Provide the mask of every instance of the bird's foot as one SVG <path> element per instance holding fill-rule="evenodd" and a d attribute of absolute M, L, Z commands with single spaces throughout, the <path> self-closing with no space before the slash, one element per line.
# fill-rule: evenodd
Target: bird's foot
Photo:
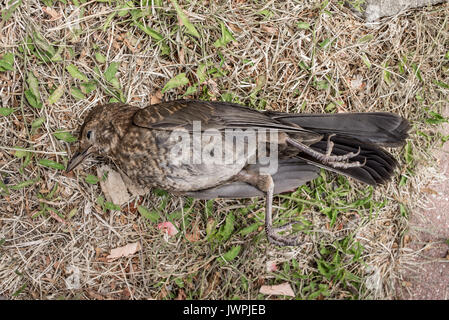
<path fill-rule="evenodd" d="M 280 227 L 273 228 L 272 226 L 266 226 L 266 231 L 267 237 L 270 243 L 280 246 L 296 246 L 300 244 L 300 239 L 299 239 L 295 236 L 282 236 L 277 233 L 285 231 L 289 231 L 292 229 L 292 225 L 296 224 L 298 222 L 290 222 Z"/>
<path fill-rule="evenodd" d="M 331 155 L 333 150 L 334 144 L 330 138 L 336 134 L 331 134 L 328 138 L 326 150 L 326 153 L 319 152 L 310 147 L 299 142 L 293 139 L 287 139 L 288 144 L 289 143 L 303 152 L 328 165 L 334 168 L 342 168 L 344 169 L 354 167 L 361 167 L 365 165 L 367 159 L 362 163 L 358 161 L 349 162 L 349 160 L 359 155 L 361 150 L 359 146 L 358 152 L 350 152 L 343 155 Z"/>

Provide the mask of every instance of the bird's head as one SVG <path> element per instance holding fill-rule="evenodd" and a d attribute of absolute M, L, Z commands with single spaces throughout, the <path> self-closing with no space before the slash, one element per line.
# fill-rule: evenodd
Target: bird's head
<path fill-rule="evenodd" d="M 116 121 L 120 121 L 120 104 L 109 104 L 107 105 L 99 105 L 93 108 L 89 113 L 79 131 L 78 141 L 79 145 L 78 150 L 73 155 L 68 163 L 66 171 L 69 172 L 79 165 L 87 156 L 91 154 L 107 155 L 113 146 L 117 144 L 119 137 L 119 132 Z"/>

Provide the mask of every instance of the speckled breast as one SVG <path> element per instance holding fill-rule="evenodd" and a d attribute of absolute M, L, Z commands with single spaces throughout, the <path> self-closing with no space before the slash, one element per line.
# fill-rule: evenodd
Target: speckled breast
<path fill-rule="evenodd" d="M 133 127 L 122 140 L 116 151 L 113 152 L 113 157 L 123 171 L 134 181 L 145 186 L 160 188 L 175 192 L 182 192 L 200 190 L 216 186 L 230 179 L 242 170 L 249 161 L 253 161 L 256 153 L 256 144 L 248 144 L 246 140 L 237 143 L 236 138 L 226 136 L 223 132 L 216 131 L 197 134 L 181 130 L 177 131 L 143 129 Z"/>

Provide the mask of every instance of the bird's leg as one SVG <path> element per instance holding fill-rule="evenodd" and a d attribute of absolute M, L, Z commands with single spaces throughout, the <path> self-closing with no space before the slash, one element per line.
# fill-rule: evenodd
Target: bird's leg
<path fill-rule="evenodd" d="M 274 187 L 274 183 L 271 175 L 265 174 L 260 174 L 243 170 L 236 176 L 236 180 L 240 181 L 245 182 L 254 186 L 266 194 L 265 223 L 265 229 L 269 242 L 280 246 L 295 246 L 300 244 L 299 240 L 291 237 L 284 237 L 277 234 L 282 231 L 291 230 L 291 226 L 296 222 L 291 222 L 277 228 L 273 228 L 272 221 L 272 207 Z"/>
<path fill-rule="evenodd" d="M 360 163 L 359 161 L 351 162 L 346 161 L 357 156 L 360 154 L 360 146 L 358 152 L 355 153 L 351 152 L 341 156 L 331 155 L 333 148 L 333 143 L 330 139 L 333 135 L 328 136 L 328 142 L 326 150 L 326 153 L 322 153 L 316 150 L 291 138 L 287 138 L 286 142 L 297 148 L 303 152 L 317 159 L 318 160 L 335 168 L 342 168 L 361 167 L 366 163 Z"/>

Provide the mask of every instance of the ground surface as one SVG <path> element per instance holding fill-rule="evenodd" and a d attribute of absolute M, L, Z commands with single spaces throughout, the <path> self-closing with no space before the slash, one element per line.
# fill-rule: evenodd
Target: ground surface
<path fill-rule="evenodd" d="M 442 252 L 434 257 L 444 258 L 444 232 L 429 240 L 412 234 L 418 209 L 429 207 L 429 199 L 444 195 L 433 183 L 445 181 L 432 150 L 448 138 L 439 131 L 439 125 L 447 120 L 440 114 L 448 101 L 449 67 L 449 8 L 446 4 L 420 10 L 411 10 L 373 24 L 365 24 L 337 1 L 270 1 L 182 1 L 177 9 L 175 2 L 147 1 L 116 2 L 31 0 L 3 3 L 0 27 L 0 176 L 0 295 L 10 299 L 184 299 L 188 298 L 209 299 L 390 299 L 413 294 L 412 272 L 422 266 L 422 246 L 430 240 L 441 242 Z M 297 112 L 391 111 L 406 117 L 413 123 L 410 140 L 404 148 L 392 151 L 402 164 L 391 183 L 375 189 L 324 172 L 320 178 L 290 194 L 276 197 L 277 224 L 296 219 L 304 244 L 296 248 L 279 248 L 268 243 L 262 229 L 264 204 L 262 198 L 239 201 L 195 201 L 179 198 L 158 190 L 136 197 L 120 208 L 110 202 L 101 188 L 96 169 L 105 163 L 115 166 L 106 159 L 92 158 L 72 174 L 65 174 L 63 169 L 76 146 L 73 136 L 89 109 L 96 104 L 119 100 L 138 105 L 183 97 L 240 102 L 253 108 Z M 285 283 L 292 289 L 287 295 L 271 295 L 259 292 L 262 285 L 275 285 Z M 118 259 L 108 259 L 113 249 L 139 242 L 136 251 Z M 170 237 L 157 225 L 171 222 L 179 232 Z"/>
<path fill-rule="evenodd" d="M 449 176 L 449 143 L 445 143 L 441 150 L 436 150 L 438 164 L 436 168 L 441 175 L 439 179 L 430 183 L 426 191 L 429 195 L 428 200 L 422 207 L 415 210 L 411 216 L 408 237 L 403 249 L 416 256 L 414 259 L 408 260 L 403 269 L 404 280 L 401 284 L 400 298 L 411 299 L 449 299 Z M 443 135 L 449 135 L 449 124 L 444 124 L 442 130 Z M 442 114 L 447 117 L 449 113 L 449 107 L 446 107 Z"/>

